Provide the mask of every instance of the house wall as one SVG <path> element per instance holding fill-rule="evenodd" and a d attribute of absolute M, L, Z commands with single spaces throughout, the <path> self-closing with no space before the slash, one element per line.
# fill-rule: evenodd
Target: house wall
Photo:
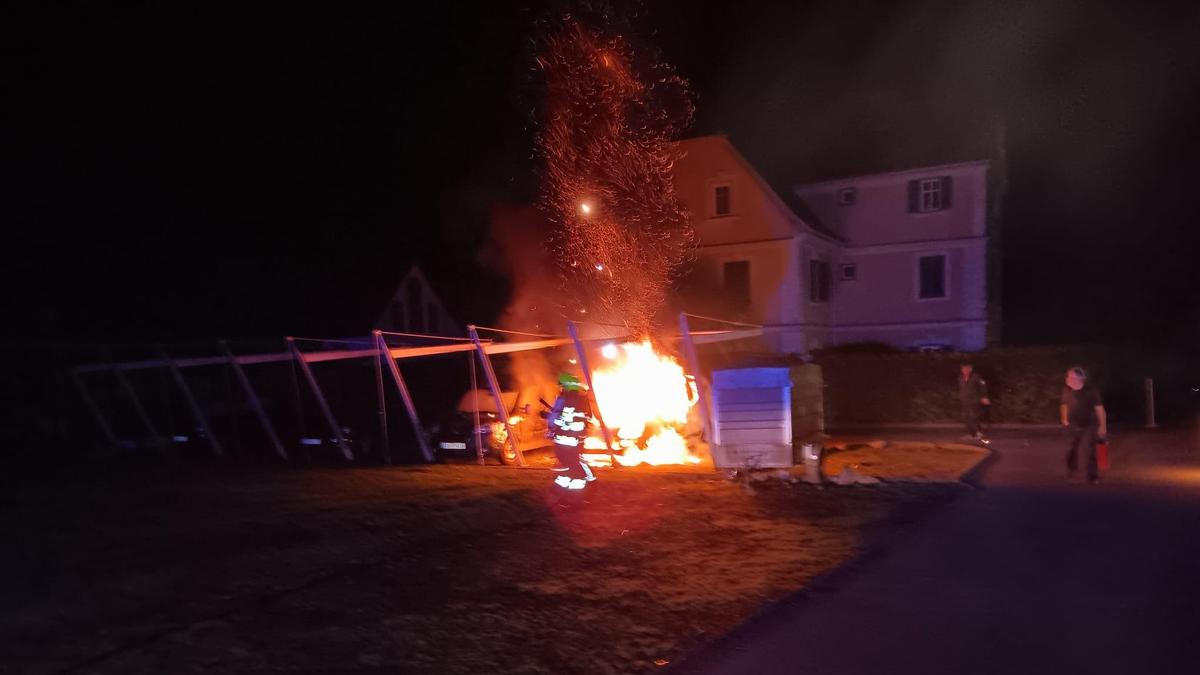
<path fill-rule="evenodd" d="M 837 256 L 838 244 L 802 234 L 802 227 L 788 208 L 724 137 L 712 136 L 682 142 L 684 157 L 676 163 L 674 174 L 677 193 L 691 214 L 691 222 L 698 236 L 697 265 L 702 276 L 715 288 L 723 288 L 722 272 L 725 261 L 744 260 L 750 262 L 751 304 L 738 318 L 767 326 L 763 341 L 765 347 L 775 351 L 797 353 L 809 350 L 814 330 L 823 334 L 815 340 L 817 344 L 828 344 L 829 305 L 809 303 L 807 255 L 826 259 L 834 266 Z M 731 215 L 715 215 L 715 187 L 726 184 L 731 190 Z"/>
<path fill-rule="evenodd" d="M 982 349 L 987 319 L 986 272 L 987 162 L 973 162 L 889 174 L 854 178 L 798 187 L 796 191 L 826 227 L 841 235 L 846 242 L 833 269 L 834 286 L 829 323 L 833 325 L 832 342 L 886 342 L 902 348 L 941 343 L 961 349 Z M 951 207 L 929 213 L 908 213 L 908 181 L 945 176 L 952 180 Z M 947 295 L 943 299 L 919 299 L 918 260 L 922 255 L 945 254 Z M 855 205 L 840 206 L 837 197 L 843 188 L 855 188 Z M 857 279 L 843 281 L 841 265 L 855 264 Z M 812 319 L 820 321 L 821 312 L 812 312 Z"/>
<path fill-rule="evenodd" d="M 836 278 L 839 260 L 841 256 L 839 247 L 814 238 L 803 238 L 797 245 L 798 266 L 797 277 L 800 287 L 796 302 L 801 320 L 808 327 L 828 327 L 834 322 L 834 307 L 837 301 L 837 283 Z M 830 269 L 830 285 L 829 300 L 825 302 L 813 302 L 810 273 L 812 261 L 826 262 Z"/>
<path fill-rule="evenodd" d="M 723 136 L 711 136 L 682 142 L 683 156 L 673 170 L 677 194 L 688 209 L 698 238 L 696 278 L 720 295 L 725 262 L 741 260 L 750 262 L 750 304 L 718 314 L 765 325 L 764 346 L 780 352 L 800 353 L 845 342 L 880 341 L 907 348 L 936 343 L 963 349 L 982 349 L 987 321 L 986 272 L 987 162 L 973 162 L 800 186 L 796 190 L 823 225 L 844 239 L 843 243 L 820 236 L 802 223 Z M 908 181 L 945 176 L 952 180 L 951 207 L 933 213 L 908 213 Z M 947 297 L 923 300 L 918 298 L 918 260 L 922 254 L 945 254 Z M 825 302 L 811 300 L 810 261 L 823 260 L 830 267 L 830 298 Z M 717 216 L 715 188 L 721 185 L 730 187 L 730 215 Z M 855 206 L 838 206 L 838 192 L 847 186 L 856 188 Z M 841 264 L 857 265 L 857 280 L 842 281 Z"/>
<path fill-rule="evenodd" d="M 838 279 L 836 287 L 835 317 L 838 325 L 983 318 L 983 284 L 966 270 L 968 266 L 982 264 L 983 240 L 978 240 L 970 247 L 947 247 L 934 244 L 890 250 L 869 250 L 860 253 L 853 249 L 845 249 L 841 259 L 841 264 L 855 264 L 858 278 L 850 281 Z M 919 299 L 918 261 L 921 256 L 944 255 L 946 259 L 946 296 L 942 298 Z"/>
<path fill-rule="evenodd" d="M 792 238 L 797 232 L 786 212 L 779 208 L 778 197 L 770 193 L 756 178 L 751 167 L 737 153 L 724 137 L 711 136 L 681 142 L 684 157 L 677 161 L 674 170 L 674 178 L 677 195 L 691 213 L 691 223 L 698 236 L 700 246 L 707 246 Z M 731 192 L 731 216 L 715 216 L 715 188 L 719 185 L 729 185 Z"/>
<path fill-rule="evenodd" d="M 856 280 L 842 280 L 840 265 L 837 271 L 834 309 L 835 338 L 838 343 L 871 341 L 885 342 L 904 347 L 914 347 L 923 344 L 946 344 L 962 349 L 983 348 L 982 337 L 975 337 L 986 326 L 986 301 L 985 272 L 986 239 L 974 239 L 967 242 L 947 242 L 916 245 L 844 249 L 840 264 L 855 264 L 857 276 Z M 946 298 L 920 299 L 918 268 L 920 256 L 946 255 Z M 936 330 L 928 325 L 917 324 L 936 324 Z"/>
<path fill-rule="evenodd" d="M 987 162 L 973 162 L 890 174 L 847 179 L 797 187 L 796 192 L 826 226 L 839 235 L 851 247 L 905 242 L 939 240 L 984 236 L 986 226 Z M 929 213 L 908 213 L 908 181 L 940 176 L 949 176 L 953 181 L 950 208 Z M 855 205 L 839 206 L 838 193 L 845 188 L 856 189 Z"/>
<path fill-rule="evenodd" d="M 750 304 L 739 318 L 755 323 L 766 324 L 794 323 L 798 320 L 797 309 L 793 300 L 796 296 L 798 283 L 795 259 L 792 253 L 792 240 L 729 244 L 702 248 L 697 251 L 696 265 L 706 281 L 715 288 L 723 288 L 725 262 L 746 261 L 750 262 Z"/>

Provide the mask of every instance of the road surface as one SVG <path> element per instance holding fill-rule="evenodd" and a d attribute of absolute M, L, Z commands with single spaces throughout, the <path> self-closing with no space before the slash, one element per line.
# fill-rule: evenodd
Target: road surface
<path fill-rule="evenodd" d="M 1002 431 L 992 440 L 996 459 L 982 472 L 981 487 L 863 559 L 764 611 L 732 634 L 693 653 L 672 668 L 677 673 L 968 674 L 1019 673 L 1200 673 L 1200 446 L 1195 431 L 1116 434 L 1113 445 L 1114 468 L 1100 487 L 1065 479 L 1062 434 L 1049 431 Z"/>

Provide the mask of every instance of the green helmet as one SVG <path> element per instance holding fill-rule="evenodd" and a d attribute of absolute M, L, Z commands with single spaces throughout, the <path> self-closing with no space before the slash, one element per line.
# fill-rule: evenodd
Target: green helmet
<path fill-rule="evenodd" d="M 582 390 L 583 386 L 581 381 L 577 376 L 567 373 L 561 373 L 558 378 L 558 382 L 561 388 L 567 390 Z"/>

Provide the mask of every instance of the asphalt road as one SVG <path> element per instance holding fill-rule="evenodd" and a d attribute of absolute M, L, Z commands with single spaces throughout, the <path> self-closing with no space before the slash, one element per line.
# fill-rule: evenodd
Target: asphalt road
<path fill-rule="evenodd" d="M 1113 469 L 1100 487 L 1065 479 L 1062 435 L 1051 431 L 1001 432 L 992 441 L 996 456 L 983 474 L 981 487 L 874 552 L 767 609 L 722 640 L 709 644 L 673 666 L 678 673 L 872 673 L 973 674 L 1015 673 L 1200 673 L 1200 447 L 1196 430 L 1113 434 Z"/>

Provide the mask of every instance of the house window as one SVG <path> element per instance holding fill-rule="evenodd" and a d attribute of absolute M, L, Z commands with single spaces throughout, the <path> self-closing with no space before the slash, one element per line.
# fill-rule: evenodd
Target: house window
<path fill-rule="evenodd" d="M 726 295 L 739 307 L 745 307 L 750 305 L 751 298 L 750 279 L 750 261 L 730 261 L 723 264 L 723 282 Z"/>
<path fill-rule="evenodd" d="M 857 279 L 857 265 L 852 263 L 850 264 L 845 264 L 841 265 L 841 279 L 844 281 L 853 281 Z"/>
<path fill-rule="evenodd" d="M 830 268 L 827 262 L 816 260 L 810 261 L 810 301 L 816 303 L 823 303 L 828 301 L 830 296 Z"/>
<path fill-rule="evenodd" d="M 946 255 L 931 255 L 929 256 L 920 256 L 918 264 L 918 280 L 919 284 L 918 295 L 919 299 L 934 299 L 946 297 Z"/>
<path fill-rule="evenodd" d="M 844 188 L 838 191 L 838 204 L 841 206 L 853 206 L 856 202 L 856 189 L 852 187 L 850 188 Z"/>
<path fill-rule="evenodd" d="M 918 213 L 925 213 L 948 209 L 951 205 L 951 196 L 952 180 L 949 176 L 908 181 L 909 212 Z"/>
<path fill-rule="evenodd" d="M 730 186 L 726 185 L 719 185 L 714 188 L 714 216 L 726 216 L 731 215 L 732 211 L 731 206 L 731 193 Z"/>

